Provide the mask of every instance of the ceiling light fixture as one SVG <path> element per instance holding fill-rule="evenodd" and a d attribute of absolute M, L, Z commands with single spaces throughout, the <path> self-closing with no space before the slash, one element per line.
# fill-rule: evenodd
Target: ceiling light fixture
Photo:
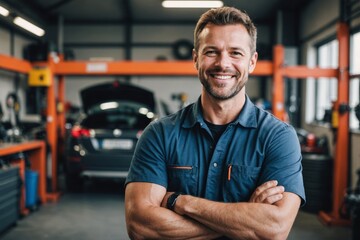
<path fill-rule="evenodd" d="M 162 2 L 162 6 L 165 8 L 216 8 L 224 6 L 222 1 L 172 1 L 166 0 Z"/>
<path fill-rule="evenodd" d="M 0 7 L 0 14 L 6 17 L 7 16 L 9 15 L 9 10 L 8 10 L 5 8 L 1 6 Z"/>
<path fill-rule="evenodd" d="M 26 20 L 20 17 L 15 17 L 13 21 L 15 24 L 32 33 L 40 37 L 44 35 L 45 33 L 45 31 L 41 28 L 40 28 Z"/>

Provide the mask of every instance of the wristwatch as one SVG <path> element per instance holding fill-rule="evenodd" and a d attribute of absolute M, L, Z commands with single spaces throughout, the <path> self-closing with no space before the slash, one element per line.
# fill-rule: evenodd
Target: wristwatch
<path fill-rule="evenodd" d="M 171 194 L 168 199 L 167 202 L 166 207 L 170 210 L 174 211 L 174 209 L 176 202 L 178 198 L 181 194 L 182 193 L 176 192 L 172 194 Z"/>

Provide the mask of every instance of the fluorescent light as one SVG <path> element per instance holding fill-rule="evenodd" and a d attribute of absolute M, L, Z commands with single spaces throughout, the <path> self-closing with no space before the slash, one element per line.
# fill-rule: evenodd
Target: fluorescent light
<path fill-rule="evenodd" d="M 7 16 L 9 15 L 9 10 L 8 10 L 5 8 L 1 6 L 0 7 L 0 14 L 6 17 Z"/>
<path fill-rule="evenodd" d="M 17 25 L 34 34 L 41 37 L 42 36 L 45 34 L 45 31 L 42 29 L 33 24 L 26 20 L 20 17 L 15 17 L 15 18 L 13 22 Z"/>
<path fill-rule="evenodd" d="M 170 1 L 166 0 L 162 2 L 162 6 L 165 8 L 216 8 L 224 6 L 222 1 Z"/>

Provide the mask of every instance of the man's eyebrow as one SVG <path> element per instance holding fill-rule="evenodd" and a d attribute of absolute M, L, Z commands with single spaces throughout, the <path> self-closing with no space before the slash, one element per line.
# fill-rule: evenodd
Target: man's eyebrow
<path fill-rule="evenodd" d="M 234 51 L 240 51 L 246 53 L 246 49 L 240 46 L 236 46 L 238 47 L 230 47 L 229 50 Z M 209 46 L 205 46 L 201 51 L 214 50 L 218 50 L 218 47 L 210 45 Z"/>
<path fill-rule="evenodd" d="M 207 46 L 205 47 L 201 49 L 200 48 L 200 52 L 205 52 L 210 50 L 215 51 L 218 49 L 214 46 Z"/>
<path fill-rule="evenodd" d="M 233 50 L 237 50 L 245 52 L 247 51 L 242 47 L 232 47 L 229 49 Z"/>
<path fill-rule="evenodd" d="M 206 46 L 202 49 L 206 50 L 204 49 L 217 49 L 217 47 L 215 46 L 208 45 L 210 46 Z"/>

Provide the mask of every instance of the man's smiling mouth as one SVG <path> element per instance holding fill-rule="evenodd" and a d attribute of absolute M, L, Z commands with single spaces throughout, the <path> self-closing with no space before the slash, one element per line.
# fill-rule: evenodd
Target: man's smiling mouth
<path fill-rule="evenodd" d="M 233 76 L 234 75 L 219 75 L 211 74 L 212 77 L 215 78 L 223 80 L 231 79 Z"/>

